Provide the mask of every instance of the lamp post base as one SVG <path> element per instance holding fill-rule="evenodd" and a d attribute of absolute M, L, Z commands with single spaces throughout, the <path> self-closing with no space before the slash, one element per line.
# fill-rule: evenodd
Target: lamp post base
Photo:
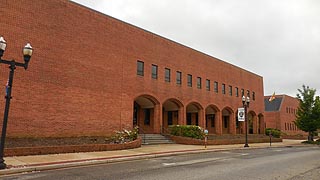
<path fill-rule="evenodd" d="M 244 147 L 249 147 L 249 145 L 247 144 L 245 144 Z"/>

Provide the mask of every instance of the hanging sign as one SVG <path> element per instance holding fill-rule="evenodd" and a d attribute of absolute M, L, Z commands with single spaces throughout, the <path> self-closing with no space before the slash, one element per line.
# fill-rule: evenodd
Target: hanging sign
<path fill-rule="evenodd" d="M 244 108 L 238 108 L 238 121 L 245 121 L 245 112 Z"/>

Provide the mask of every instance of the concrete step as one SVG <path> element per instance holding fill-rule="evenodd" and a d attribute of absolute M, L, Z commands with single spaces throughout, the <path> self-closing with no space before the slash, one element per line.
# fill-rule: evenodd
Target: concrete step
<path fill-rule="evenodd" d="M 162 134 L 139 134 L 139 135 L 142 139 L 142 144 L 146 145 L 149 144 L 147 145 L 154 144 L 152 145 L 157 144 L 169 144 L 173 143 L 170 139 L 166 137 L 161 135 Z"/>

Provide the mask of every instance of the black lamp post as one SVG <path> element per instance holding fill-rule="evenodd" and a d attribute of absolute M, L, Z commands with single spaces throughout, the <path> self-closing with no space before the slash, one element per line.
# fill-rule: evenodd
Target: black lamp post
<path fill-rule="evenodd" d="M 248 142 L 248 119 L 247 112 L 247 108 L 249 108 L 250 98 L 248 97 L 243 96 L 242 99 L 242 101 L 245 113 L 245 143 L 244 147 L 249 147 Z"/>
<path fill-rule="evenodd" d="M 4 150 L 6 134 L 8 117 L 9 111 L 10 101 L 12 97 L 11 96 L 12 85 L 13 81 L 14 71 L 17 66 L 22 67 L 26 70 L 28 68 L 28 64 L 30 60 L 33 50 L 30 44 L 28 42 L 27 44 L 23 49 L 24 63 L 15 62 L 15 60 L 7 60 L 1 59 L 4 53 L 6 46 L 6 42 L 2 36 L 0 36 L 0 63 L 8 64 L 10 70 L 9 74 L 9 78 L 6 87 L 6 93 L 5 97 L 6 101 L 4 113 L 4 117 L 3 121 L 1 138 L 0 147 L 0 169 L 4 169 L 6 168 L 6 164 L 4 162 Z"/>

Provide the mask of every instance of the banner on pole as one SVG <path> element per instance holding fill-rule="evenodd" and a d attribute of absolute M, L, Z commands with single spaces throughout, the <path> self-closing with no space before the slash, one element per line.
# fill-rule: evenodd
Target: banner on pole
<path fill-rule="evenodd" d="M 244 108 L 238 108 L 238 121 L 245 121 L 245 112 Z"/>

